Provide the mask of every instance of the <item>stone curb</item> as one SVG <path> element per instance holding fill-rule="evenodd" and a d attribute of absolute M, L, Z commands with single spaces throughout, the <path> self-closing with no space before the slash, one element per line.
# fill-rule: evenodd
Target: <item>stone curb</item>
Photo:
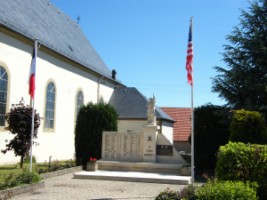
<path fill-rule="evenodd" d="M 37 183 L 26 185 L 20 186 L 12 188 L 5 190 L 0 191 L 0 199 L 8 199 L 12 197 L 13 196 L 28 192 L 31 192 L 37 189 L 44 188 L 45 184 L 45 183 L 46 182 L 42 181 Z"/>
<path fill-rule="evenodd" d="M 82 166 L 77 166 L 79 167 L 67 168 L 69 169 L 60 170 L 52 172 L 44 173 L 45 174 L 40 174 L 40 175 L 43 179 L 47 179 L 52 177 L 59 176 L 74 172 L 80 171 L 82 170 Z"/>

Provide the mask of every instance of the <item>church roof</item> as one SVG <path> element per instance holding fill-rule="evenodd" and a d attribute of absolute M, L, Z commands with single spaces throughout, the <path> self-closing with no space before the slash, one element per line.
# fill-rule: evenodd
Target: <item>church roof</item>
<path fill-rule="evenodd" d="M 132 87 L 119 87 L 114 89 L 113 93 L 109 102 L 110 106 L 111 105 L 115 108 L 119 115 L 119 119 L 147 119 L 147 107 L 148 99 L 139 92 L 136 88 Z M 172 122 L 174 122 L 174 120 L 158 107 L 156 107 L 156 118 Z"/>
<path fill-rule="evenodd" d="M 71 19 L 47 0 L 0 0 L 0 26 L 1 26 L 20 34 L 32 40 L 37 39 L 39 43 L 77 63 L 78 63 L 85 67 L 106 77 L 111 78 L 111 73 L 110 71 L 85 36 L 77 24 Z"/>

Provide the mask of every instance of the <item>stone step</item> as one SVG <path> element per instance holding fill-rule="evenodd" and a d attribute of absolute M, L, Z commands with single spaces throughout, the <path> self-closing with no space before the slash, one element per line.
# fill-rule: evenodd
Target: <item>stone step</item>
<path fill-rule="evenodd" d="M 186 185 L 190 183 L 191 177 L 189 176 L 181 176 L 170 174 L 169 175 L 165 174 L 154 173 L 142 172 L 136 172 L 128 171 L 130 172 L 122 171 L 111 171 L 99 170 L 97 171 L 82 171 L 74 173 L 74 178 L 77 179 L 91 179 L 104 180 L 125 181 L 139 182 L 154 183 L 169 184 L 173 184 Z"/>
<path fill-rule="evenodd" d="M 145 172 L 164 173 L 169 174 L 180 175 L 180 173 L 182 166 L 181 164 L 160 163 L 140 162 L 126 162 L 110 161 L 98 160 L 97 162 L 99 171 L 100 170 L 113 171 L 126 171 L 141 172 Z"/>

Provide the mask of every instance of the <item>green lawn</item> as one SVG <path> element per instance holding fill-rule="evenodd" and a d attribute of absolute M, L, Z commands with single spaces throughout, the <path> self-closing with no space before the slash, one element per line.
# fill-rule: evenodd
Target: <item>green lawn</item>
<path fill-rule="evenodd" d="M 19 165 L 20 164 L 14 164 L 12 165 L 4 165 L 0 166 L 0 182 L 2 182 L 4 178 L 11 174 L 18 174 L 22 172 L 24 170 L 20 168 Z M 24 168 L 23 166 L 24 169 L 29 169 L 29 165 L 28 164 L 24 164 Z"/>

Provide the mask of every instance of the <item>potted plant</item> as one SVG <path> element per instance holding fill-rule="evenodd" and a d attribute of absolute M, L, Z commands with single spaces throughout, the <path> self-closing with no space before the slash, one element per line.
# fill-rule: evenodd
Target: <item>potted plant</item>
<path fill-rule="evenodd" d="M 88 162 L 87 163 L 86 170 L 89 171 L 94 171 L 98 170 L 98 165 L 96 161 L 97 161 L 97 159 L 92 157 L 90 157 Z"/>

